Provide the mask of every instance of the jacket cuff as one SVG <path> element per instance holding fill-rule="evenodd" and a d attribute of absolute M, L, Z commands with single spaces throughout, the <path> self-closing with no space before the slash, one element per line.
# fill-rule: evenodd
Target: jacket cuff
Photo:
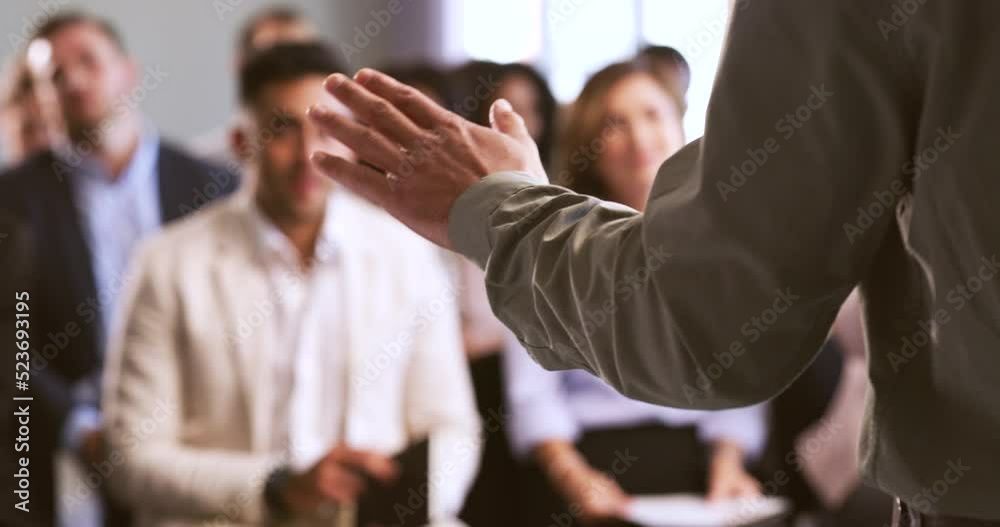
<path fill-rule="evenodd" d="M 489 175 L 471 186 L 455 201 L 449 214 L 448 233 L 453 249 L 475 262 L 480 268 L 484 268 L 492 250 L 492 243 L 489 233 L 490 228 L 489 217 L 503 201 L 521 189 L 537 185 L 537 177 L 521 172 L 500 172 Z"/>

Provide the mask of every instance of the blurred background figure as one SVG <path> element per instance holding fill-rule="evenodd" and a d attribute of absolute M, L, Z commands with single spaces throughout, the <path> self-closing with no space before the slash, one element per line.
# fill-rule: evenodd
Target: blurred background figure
<path fill-rule="evenodd" d="M 63 482 L 61 505 L 79 504 L 95 496 L 104 496 L 104 525 L 128 525 L 128 514 L 106 494 L 108 450 L 103 438 L 100 386 L 107 338 L 120 291 L 129 283 L 126 268 L 133 249 L 143 237 L 235 187 L 236 177 L 190 158 L 160 139 L 155 127 L 128 101 L 143 78 L 115 28 L 105 21 L 87 14 L 68 12 L 49 19 L 31 40 L 47 42 L 51 49 L 51 76 L 68 141 L 29 158 L 0 177 L 0 209 L 21 219 L 34 247 L 32 272 L 25 288 L 33 292 L 33 329 L 46 340 L 35 342 L 42 354 L 32 361 L 31 386 L 34 403 L 32 438 L 32 511 L 40 525 L 51 525 L 56 507 L 54 461 L 57 451 L 66 452 L 89 479 Z M 92 525 L 93 518 L 73 517 L 72 525 Z"/>
<path fill-rule="evenodd" d="M 691 69 L 689 63 L 678 50 L 670 46 L 652 45 L 647 45 L 637 54 L 636 59 L 647 62 L 651 70 L 667 85 L 671 86 L 671 92 L 683 94 L 682 106 L 685 113 L 687 109 L 686 96 L 691 84 Z"/>
<path fill-rule="evenodd" d="M 132 278 L 125 270 L 138 241 L 176 218 L 233 189 L 242 165 L 260 166 L 284 121 L 271 122 L 247 142 L 245 132 L 253 123 L 239 117 L 235 74 L 253 56 L 276 45 L 331 40 L 347 73 L 375 63 L 458 114 L 488 127 L 488 107 L 505 97 L 524 118 L 555 182 L 641 210 L 659 162 L 700 132 L 724 34 L 732 0 L 590 0 L 586 2 L 510 2 L 503 5 L 459 0 L 332 2 L 325 0 L 254 0 L 165 4 L 86 0 L 89 7 L 114 19 L 114 24 L 51 10 L 43 3 L 16 0 L 5 4 L 4 35 L 24 36 L 23 46 L 11 39 L 0 105 L 0 150 L 12 169 L 0 175 L 0 235 L 3 275 L 15 288 L 32 290 L 35 335 L 43 335 L 35 361 L 32 453 L 32 515 L 26 525 L 53 525 L 55 507 L 76 511 L 62 525 L 99 526 L 107 473 L 99 383 L 112 312 Z M 533 444 L 568 442 L 567 481 L 592 481 L 629 492 L 631 482 L 603 481 L 596 473 L 607 467 L 590 458 L 623 429 L 644 428 L 639 436 L 665 434 L 691 448 L 690 481 L 704 479 L 699 492 L 710 491 L 715 455 L 707 430 L 745 420 L 748 430 L 761 428 L 758 409 L 730 419 L 660 414 L 594 389 L 573 375 L 538 376 L 532 364 L 504 365 L 511 335 L 492 314 L 478 267 L 450 253 L 444 258 L 457 288 L 462 341 L 482 423 L 482 462 L 461 516 L 472 527 L 532 525 L 517 512 L 540 491 L 555 504 L 575 487 L 551 484 L 538 465 Z M 761 461 L 763 482 L 782 469 L 792 480 L 778 491 L 825 526 L 883 525 L 888 498 L 860 484 L 853 457 L 862 410 L 863 346 L 852 327 L 849 302 L 824 352 L 787 392 L 771 402 L 769 444 Z M 732 476 L 714 479 L 747 482 L 745 464 L 757 449 L 749 431 L 719 470 Z M 134 55 L 169 74 L 154 93 L 144 91 Z M 57 495 L 52 457 L 56 450 L 79 477 L 63 480 Z M 531 423 L 531 418 L 553 412 L 545 424 L 578 431 L 563 437 Z M 164 139 L 178 137 L 207 162 L 195 162 Z M 106 525 L 124 525 L 124 514 L 112 506 L 103 515 Z M 620 406 L 622 421 L 605 419 L 607 410 Z M 118 28 L 129 37 L 130 54 L 123 50 Z M 528 404 L 547 392 L 542 411 Z M 513 454 L 512 437 L 520 458 L 532 461 L 526 470 Z M 838 433 L 815 447 L 832 425 Z M 133 380 L 135 390 L 148 389 L 148 380 Z M 360 53 L 346 56 L 342 45 L 354 46 Z M 510 40 L 510 27 L 516 27 L 522 38 Z M 241 145 L 243 160 L 233 154 L 233 144 Z M 228 236 L 236 240 L 243 230 L 232 228 Z"/>
<path fill-rule="evenodd" d="M 317 41 L 318 33 L 316 26 L 299 10 L 290 6 L 278 6 L 264 9 L 251 16 L 244 24 L 239 36 L 237 55 L 237 68 L 241 68 L 254 53 L 282 43 L 299 43 Z"/>
<path fill-rule="evenodd" d="M 480 472 L 466 505 L 463 517 L 471 526 L 498 527 L 518 524 L 520 508 L 497 506 L 502 496 L 513 499 L 520 494 L 520 470 L 513 457 L 508 437 L 509 408 L 504 399 L 505 373 L 501 365 L 501 355 L 509 340 L 509 332 L 491 311 L 483 282 L 483 271 L 467 260 L 450 252 L 446 257 L 461 288 L 460 303 L 464 344 L 475 388 L 479 413 L 484 422 L 485 438 Z M 556 102 L 544 78 L 530 66 L 522 64 L 503 65 L 487 61 L 470 61 L 454 69 L 443 86 L 441 99 L 444 106 L 484 126 L 489 126 L 488 108 L 499 98 L 506 98 L 521 111 L 541 151 L 551 152 L 558 122 Z"/>
<path fill-rule="evenodd" d="M 715 412 L 690 411 L 657 407 L 626 398 L 590 374 L 578 371 L 546 372 L 518 346 L 504 355 L 511 416 L 510 432 L 514 449 L 537 473 L 529 480 L 530 526 L 551 523 L 578 504 L 578 515 L 584 523 L 622 522 L 629 494 L 699 493 L 715 499 L 758 495 L 761 487 L 747 466 L 762 453 L 767 435 L 765 406 Z M 597 73 L 586 83 L 577 101 L 570 108 L 559 150 L 561 175 L 570 188 L 642 210 L 659 165 L 684 144 L 682 83 L 671 81 L 643 59 L 610 65 Z"/>
<path fill-rule="evenodd" d="M 489 126 L 489 107 L 498 99 L 506 99 L 524 119 L 526 127 L 537 145 L 542 159 L 546 165 L 550 164 L 556 138 L 558 121 L 558 105 L 544 77 L 532 66 L 520 63 L 483 66 L 483 71 L 472 81 L 477 84 L 473 92 L 478 102 L 482 96 L 483 101 L 471 112 L 471 120 L 483 126 Z"/>
<path fill-rule="evenodd" d="M 388 64 L 381 69 L 398 80 L 419 90 L 440 105 L 444 107 L 449 82 L 448 75 L 440 68 L 425 62 L 419 62 L 410 64 Z"/>
<path fill-rule="evenodd" d="M 888 495 L 862 482 L 859 464 L 859 444 L 865 409 L 865 399 L 870 389 L 867 372 L 867 361 L 862 323 L 860 298 L 856 290 L 843 305 L 822 352 L 803 374 L 783 393 L 772 400 L 772 438 L 763 461 L 767 474 L 782 472 L 789 475 L 788 481 L 779 490 L 810 523 L 804 525 L 831 527 L 890 524 L 892 500 Z"/>
<path fill-rule="evenodd" d="M 682 124 L 684 91 L 678 91 L 682 83 L 666 81 L 662 71 L 642 59 L 612 65 L 595 74 L 587 83 L 569 112 L 559 150 L 555 183 L 564 185 L 578 192 L 617 202 L 641 211 L 644 207 L 657 171 L 662 162 L 686 143 Z"/>
<path fill-rule="evenodd" d="M 51 45 L 46 40 L 36 40 L 12 63 L 7 75 L 7 84 L 0 115 L 0 143 L 3 147 L 4 161 L 7 165 L 15 165 L 37 153 L 53 147 L 62 141 L 64 133 L 54 88 L 51 83 L 52 57 Z"/>
<path fill-rule="evenodd" d="M 316 27 L 302 11 L 290 6 L 277 6 L 263 9 L 249 17 L 239 31 L 234 54 L 234 72 L 238 73 L 247 60 L 254 54 L 277 44 L 316 41 L 318 37 L 318 31 Z M 219 126 L 200 134 L 190 141 L 192 151 L 206 160 L 231 167 L 238 166 L 239 162 L 233 157 L 231 148 L 233 128 L 233 122 L 224 122 Z"/>
<path fill-rule="evenodd" d="M 429 437 L 429 486 L 409 490 L 426 501 L 432 525 L 447 525 L 457 517 L 479 465 L 479 422 L 461 341 L 454 286 L 447 281 L 437 250 L 384 213 L 351 196 L 322 175 L 308 157 L 319 147 L 351 158 L 352 152 L 319 132 L 305 110 L 318 102 L 328 102 L 332 112 L 347 111 L 327 98 L 322 83 L 329 73 L 343 71 L 329 50 L 317 43 L 282 44 L 260 51 L 245 62 L 239 79 L 243 110 L 234 145 L 254 183 L 238 194 L 153 239 L 137 261 L 136 280 L 109 368 L 108 405 L 111 444 L 124 454 L 114 484 L 146 526 L 279 524 L 353 527 L 353 509 L 366 490 L 391 481 L 401 470 L 389 456 Z M 146 440 L 133 444 L 135 431 L 164 401 L 174 405 Z M 419 507 L 405 491 L 407 503 L 379 503 L 386 510 Z M 267 130 L 273 139 L 258 142 Z"/>

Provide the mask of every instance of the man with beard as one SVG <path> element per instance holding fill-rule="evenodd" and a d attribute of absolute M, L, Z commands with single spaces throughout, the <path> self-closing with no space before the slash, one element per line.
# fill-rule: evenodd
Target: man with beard
<path fill-rule="evenodd" d="M 29 396 L 33 396 L 31 460 L 32 488 L 31 518 L 17 518 L 22 525 L 52 525 L 54 521 L 54 456 L 59 449 L 73 455 L 80 463 L 87 483 L 70 484 L 61 499 L 73 504 L 106 490 L 108 452 L 103 442 L 99 384 L 107 335 L 119 294 L 128 282 L 125 268 L 135 244 L 144 236 L 236 187 L 236 177 L 189 157 L 161 141 L 154 128 L 137 109 L 133 94 L 163 75 L 154 68 L 141 69 L 129 55 L 117 31 L 107 22 L 83 13 L 65 13 L 49 19 L 33 39 L 46 39 L 52 47 L 52 77 L 68 138 L 66 145 L 38 153 L 0 177 L 0 211 L 19 219 L 33 249 L 30 258 L 34 262 L 22 288 L 30 292 L 34 341 Z M 105 499 L 104 524 L 125 526 L 127 515 Z"/>

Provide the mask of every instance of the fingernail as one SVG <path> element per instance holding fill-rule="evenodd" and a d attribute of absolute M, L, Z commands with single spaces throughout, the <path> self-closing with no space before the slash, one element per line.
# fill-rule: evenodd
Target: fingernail
<path fill-rule="evenodd" d="M 326 117 L 331 113 L 330 109 L 320 104 L 316 104 L 309 107 L 307 111 L 308 115 L 312 117 L 317 117 L 321 118 Z"/>
<path fill-rule="evenodd" d="M 333 91 L 340 87 L 348 79 L 344 74 L 336 73 L 331 75 L 325 80 L 324 85 L 329 91 Z"/>
<path fill-rule="evenodd" d="M 312 162 L 319 164 L 323 163 L 331 157 L 330 155 L 325 152 L 321 151 L 314 151 L 310 157 Z"/>
<path fill-rule="evenodd" d="M 354 77 L 355 81 L 363 85 L 373 78 L 375 71 L 369 68 L 363 68 L 357 72 Z"/>
<path fill-rule="evenodd" d="M 506 112 L 512 112 L 513 108 L 509 101 L 505 99 L 501 98 L 496 100 L 494 104 L 496 109 Z"/>

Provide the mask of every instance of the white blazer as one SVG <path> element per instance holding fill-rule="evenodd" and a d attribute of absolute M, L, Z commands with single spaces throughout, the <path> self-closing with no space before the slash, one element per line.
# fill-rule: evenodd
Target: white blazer
<path fill-rule="evenodd" d="M 249 223 L 251 200 L 244 191 L 172 226 L 143 245 L 134 261 L 109 351 L 104 400 L 111 454 L 113 487 L 137 512 L 139 526 L 270 524 L 261 494 L 265 480 L 274 467 L 286 461 L 265 450 L 263 436 L 272 423 L 260 395 L 273 386 L 260 339 L 236 339 L 239 323 L 252 320 L 268 297 L 267 277 L 251 260 L 254 256 Z M 348 445 L 390 453 L 400 451 L 411 441 L 431 436 L 429 508 L 435 523 L 447 522 L 458 512 L 479 466 L 480 426 L 461 340 L 457 312 L 458 286 L 448 281 L 437 252 L 390 217 L 352 197 L 342 196 L 334 202 L 348 227 L 341 253 L 346 302 L 340 313 L 349 332 L 345 438 Z"/>

